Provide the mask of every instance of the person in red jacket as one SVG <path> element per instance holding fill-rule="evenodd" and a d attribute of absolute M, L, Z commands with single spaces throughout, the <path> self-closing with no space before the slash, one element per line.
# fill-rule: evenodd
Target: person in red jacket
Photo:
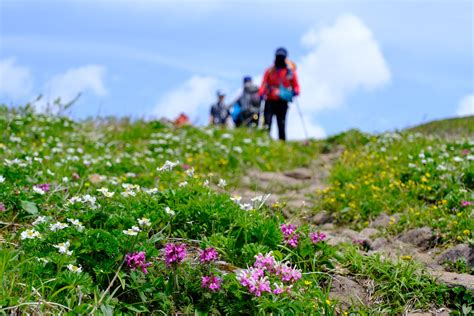
<path fill-rule="evenodd" d="M 299 95 L 300 90 L 297 77 L 295 64 L 287 59 L 288 54 L 286 48 L 278 48 L 276 51 L 274 65 L 267 69 L 265 72 L 261 86 L 259 90 L 259 95 L 265 99 L 264 116 L 264 123 L 268 130 L 271 131 L 273 116 L 276 116 L 280 140 L 286 140 L 286 116 L 288 108 L 288 103 L 292 101 L 294 96 Z"/>

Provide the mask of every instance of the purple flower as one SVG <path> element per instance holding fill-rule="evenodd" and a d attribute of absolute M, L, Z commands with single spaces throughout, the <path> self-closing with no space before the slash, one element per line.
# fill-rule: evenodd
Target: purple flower
<path fill-rule="evenodd" d="M 144 274 L 148 273 L 147 269 L 151 264 L 151 262 L 146 262 L 146 257 L 145 252 L 138 252 L 134 253 L 131 253 L 126 255 L 125 261 L 128 267 L 134 270 L 138 268 L 140 268 Z"/>
<path fill-rule="evenodd" d="M 286 244 L 293 248 L 296 248 L 298 244 L 298 240 L 300 236 L 300 235 L 295 233 L 296 229 L 296 225 L 290 224 L 282 224 L 281 226 L 281 230 L 284 236 L 284 244 Z"/>
<path fill-rule="evenodd" d="M 461 200 L 461 205 L 462 207 L 466 207 L 474 204 L 473 202 L 464 200 L 462 202 Z"/>
<path fill-rule="evenodd" d="M 203 250 L 200 255 L 200 262 L 203 263 L 208 263 L 214 261 L 215 261 L 218 259 L 218 255 L 217 251 L 213 248 L 207 248 Z"/>
<path fill-rule="evenodd" d="M 50 184 L 46 183 L 44 184 L 40 184 L 35 187 L 37 187 L 41 189 L 42 191 L 47 192 L 50 190 Z"/>
<path fill-rule="evenodd" d="M 221 285 L 221 278 L 218 277 L 213 275 L 209 275 L 211 276 L 203 276 L 201 277 L 202 283 L 201 288 L 207 288 L 211 290 L 212 291 L 216 291 L 220 289 Z"/>
<path fill-rule="evenodd" d="M 0 202 L 0 212 L 2 212 L 6 210 L 6 208 L 4 204 L 5 203 Z"/>
<path fill-rule="evenodd" d="M 271 253 L 266 254 L 265 256 L 260 253 L 259 254 L 255 256 L 255 262 L 253 266 L 256 268 L 261 268 L 259 269 L 273 271 L 275 266 L 276 262 L 275 258 L 273 257 Z"/>
<path fill-rule="evenodd" d="M 276 275 L 280 277 L 282 281 L 286 282 L 293 283 L 297 281 L 301 278 L 301 271 L 297 269 L 292 267 L 286 262 L 287 263 L 280 263 L 276 268 Z"/>
<path fill-rule="evenodd" d="M 174 263 L 178 264 L 183 261 L 186 256 L 187 251 L 186 250 L 186 245 L 184 244 L 172 243 L 167 243 L 165 247 L 165 261 L 168 266 L 169 266 Z"/>
<path fill-rule="evenodd" d="M 281 230 L 285 238 L 287 238 L 291 236 L 296 230 L 296 225 L 290 224 L 282 224 L 281 226 Z"/>
<path fill-rule="evenodd" d="M 321 232 L 317 232 L 315 233 L 310 233 L 310 238 L 312 242 L 312 243 L 316 244 L 317 243 L 325 240 L 327 236 L 323 233 Z"/>

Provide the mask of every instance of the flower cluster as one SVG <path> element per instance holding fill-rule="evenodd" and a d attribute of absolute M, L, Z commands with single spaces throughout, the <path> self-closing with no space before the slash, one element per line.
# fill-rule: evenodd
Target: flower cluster
<path fill-rule="evenodd" d="M 206 288 L 212 291 L 216 291 L 220 289 L 221 285 L 221 278 L 213 275 L 208 275 L 210 276 L 202 276 L 201 279 L 202 285 L 201 283 L 201 288 Z"/>
<path fill-rule="evenodd" d="M 301 271 L 290 266 L 289 262 L 278 262 L 270 253 L 263 255 L 260 253 L 255 256 L 255 262 L 253 266 L 247 269 L 243 269 L 237 274 L 237 278 L 241 285 L 246 287 L 248 291 L 258 297 L 262 295 L 265 292 L 272 293 L 277 295 L 285 292 L 290 293 L 294 283 L 301 278 Z M 271 288 L 270 282 L 270 278 L 274 279 L 279 282 L 273 282 L 274 289 Z"/>
<path fill-rule="evenodd" d="M 187 251 L 186 249 L 186 245 L 184 244 L 172 243 L 167 243 L 165 247 L 164 254 L 165 252 L 165 261 L 168 266 L 172 265 L 173 264 L 178 264 L 182 262 L 186 256 Z"/>
<path fill-rule="evenodd" d="M 310 233 L 310 235 L 309 235 L 312 242 L 313 243 L 315 244 L 325 240 L 327 236 L 324 233 L 320 232 L 316 232 L 314 233 Z"/>
<path fill-rule="evenodd" d="M 207 248 L 203 250 L 200 255 L 200 262 L 203 263 L 208 263 L 214 261 L 215 261 L 218 259 L 218 255 L 217 251 L 213 248 Z"/>
<path fill-rule="evenodd" d="M 295 233 L 296 231 L 296 225 L 290 224 L 282 224 L 281 227 L 281 232 L 283 233 L 284 239 L 284 244 L 288 245 L 293 248 L 296 248 L 298 244 L 298 240 L 300 236 L 299 234 Z"/>
<path fill-rule="evenodd" d="M 141 252 L 130 253 L 126 255 L 125 260 L 127 266 L 133 270 L 137 269 L 137 268 L 141 269 L 144 274 L 148 273 L 147 269 L 151 264 L 151 262 L 146 262 L 146 256 L 145 252 L 141 251 Z"/>

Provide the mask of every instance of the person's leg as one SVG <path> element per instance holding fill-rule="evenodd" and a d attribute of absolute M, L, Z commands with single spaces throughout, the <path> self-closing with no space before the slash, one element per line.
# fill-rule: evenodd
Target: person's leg
<path fill-rule="evenodd" d="M 286 139 L 286 118 L 288 107 L 288 103 L 283 101 L 278 103 L 280 104 L 275 105 L 276 109 L 275 110 L 276 115 L 279 134 L 279 139 L 285 141 Z"/>
<path fill-rule="evenodd" d="M 265 101 L 264 114 L 264 125 L 268 130 L 270 133 L 271 129 L 273 114 L 273 103 L 274 102 L 266 100 L 268 101 Z"/>

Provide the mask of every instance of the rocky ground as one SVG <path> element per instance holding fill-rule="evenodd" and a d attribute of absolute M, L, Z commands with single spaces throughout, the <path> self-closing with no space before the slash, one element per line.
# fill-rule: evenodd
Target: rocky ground
<path fill-rule="evenodd" d="M 444 263 L 462 258 L 466 260 L 470 266 L 474 266 L 474 247 L 467 244 L 460 244 L 446 248 L 438 248 L 434 232 L 427 226 L 406 231 L 396 236 L 389 236 L 383 233 L 383 229 L 391 221 L 399 219 L 397 214 L 392 215 L 382 214 L 370 223 L 368 227 L 360 231 L 334 225 L 332 215 L 322 210 L 316 213 L 313 207 L 310 194 L 319 189 L 323 189 L 333 161 L 338 158 L 338 153 L 330 153 L 323 155 L 310 166 L 281 172 L 264 172 L 252 170 L 242 179 L 241 186 L 234 191 L 235 195 L 241 196 L 243 200 L 249 200 L 257 195 L 266 194 L 272 194 L 266 201 L 270 205 L 276 202 L 286 203 L 284 214 L 290 222 L 297 223 L 310 222 L 327 235 L 329 244 L 334 245 L 345 242 L 360 242 L 364 251 L 367 255 L 378 253 L 385 258 L 396 259 L 403 258 L 421 263 L 431 275 L 435 277 L 440 283 L 444 283 L 450 286 L 462 286 L 474 292 L 474 275 L 453 273 L 446 270 Z M 372 299 L 373 280 L 365 280 L 342 273 L 333 276 L 332 288 L 330 292 L 331 297 L 340 301 L 347 305 L 361 303 L 365 305 L 376 304 Z M 449 311 L 446 307 L 428 312 L 412 311 L 407 315 L 449 315 Z"/>

